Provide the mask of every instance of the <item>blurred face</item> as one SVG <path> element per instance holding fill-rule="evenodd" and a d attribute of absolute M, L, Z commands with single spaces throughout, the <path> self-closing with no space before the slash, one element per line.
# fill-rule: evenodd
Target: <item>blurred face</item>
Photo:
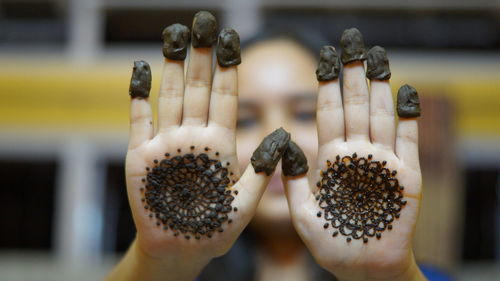
<path fill-rule="evenodd" d="M 317 147 L 317 136 L 315 118 L 317 81 L 315 77 L 316 61 L 304 48 L 292 41 L 284 39 L 276 39 L 258 43 L 245 50 L 242 55 L 242 63 L 239 68 L 239 92 L 240 98 L 237 141 L 239 158 L 248 161 L 241 163 L 243 168 L 247 165 L 252 153 L 264 137 L 281 126 L 291 134 L 292 138 L 304 151 L 308 159 L 310 170 L 314 170 Z M 290 229 L 291 224 L 287 204 L 281 179 L 281 164 L 279 164 L 273 177 L 260 203 L 252 225 L 255 228 L 267 231 Z"/>

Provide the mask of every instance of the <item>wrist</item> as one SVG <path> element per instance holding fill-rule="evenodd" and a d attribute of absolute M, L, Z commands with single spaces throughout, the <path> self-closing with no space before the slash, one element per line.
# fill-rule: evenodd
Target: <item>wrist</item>
<path fill-rule="evenodd" d="M 412 261 L 408 268 L 403 272 L 402 273 L 388 278 L 382 279 L 379 281 L 423 281 L 427 280 L 420 270 L 413 258 Z M 369 280 L 373 280 L 371 279 L 366 279 Z"/>
<path fill-rule="evenodd" d="M 118 280 L 123 281 L 143 280 L 144 281 L 191 281 L 195 280 L 202 270 L 208 263 L 212 259 L 203 257 L 202 255 L 197 255 L 193 257 L 187 255 L 183 253 L 178 255 L 174 254 L 159 258 L 150 255 L 141 248 L 137 240 L 134 240 L 131 246 L 125 256 L 115 268 L 110 273 L 105 280 L 110 281 Z"/>
<path fill-rule="evenodd" d="M 393 265 L 382 268 L 373 269 L 366 265 L 362 266 L 354 271 L 353 269 L 347 270 L 336 270 L 330 271 L 341 281 L 425 281 L 427 280 L 420 270 L 415 260 L 412 251 L 411 253 L 404 263 L 397 266 Z"/>
<path fill-rule="evenodd" d="M 143 268 L 151 272 L 155 276 L 162 276 L 162 280 L 192 280 L 196 279 L 206 265 L 210 262 L 211 258 L 205 256 L 201 253 L 192 253 L 189 251 L 180 251 L 182 252 L 172 251 L 171 253 L 161 257 L 156 257 L 143 250 L 137 240 L 134 240 L 131 247 L 138 264 Z"/>

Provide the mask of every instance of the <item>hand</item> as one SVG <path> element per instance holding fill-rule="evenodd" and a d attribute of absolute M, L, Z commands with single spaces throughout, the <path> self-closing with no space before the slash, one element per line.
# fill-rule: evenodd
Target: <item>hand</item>
<path fill-rule="evenodd" d="M 218 62 L 212 80 L 212 44 L 216 41 L 217 22 L 209 12 L 198 12 L 194 19 L 188 68 L 184 78 L 184 61 L 191 36 L 188 28 L 179 24 L 168 26 L 163 33 L 165 44 L 163 50 L 165 61 L 158 102 L 158 125 L 155 132 L 152 121 L 153 117 L 148 97 L 151 83 L 151 69 L 145 61 L 135 62 L 130 88 L 131 100 L 131 118 L 129 146 L 126 161 L 126 179 L 128 196 L 137 231 L 137 237 L 134 245 L 140 260 L 148 259 L 158 264 L 156 270 L 162 274 L 150 273 L 146 275 L 176 280 L 188 280 L 194 278 L 211 258 L 224 254 L 232 245 L 252 217 L 269 179 L 291 136 L 281 128 L 266 138 L 253 155 L 252 162 L 241 177 L 236 153 L 235 132 L 237 109 L 237 66 L 241 60 L 238 34 L 233 29 L 224 29 L 219 33 L 216 53 Z M 140 280 L 148 280 L 143 274 Z"/>
<path fill-rule="evenodd" d="M 403 86 L 398 93 L 398 106 L 399 122 L 396 130 L 392 96 L 389 82 L 390 72 L 384 48 L 374 47 L 368 53 L 368 68 L 366 75 L 363 63 L 366 56 L 361 35 L 357 29 L 345 30 L 341 40 L 343 69 L 343 92 L 341 96 L 339 82 L 340 60 L 333 47 L 323 46 L 317 75 L 320 80 L 317 111 L 319 146 L 315 184 L 309 185 L 304 169 L 296 163 L 307 163 L 302 152 L 294 143 L 283 156 L 283 172 L 290 212 L 295 228 L 319 264 L 342 280 L 417 280 L 423 278 L 415 263 L 412 250 L 412 240 L 419 210 L 421 195 L 421 174 L 419 165 L 417 119 L 420 114 L 417 92 L 409 86 Z M 370 90 L 367 85 L 365 75 L 370 79 Z"/>

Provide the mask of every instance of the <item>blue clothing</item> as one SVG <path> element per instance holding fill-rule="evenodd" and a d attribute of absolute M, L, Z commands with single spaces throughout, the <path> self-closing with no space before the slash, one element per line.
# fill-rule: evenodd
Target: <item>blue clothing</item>
<path fill-rule="evenodd" d="M 420 268 L 425 277 L 430 281 L 453 281 L 452 277 L 447 274 L 441 270 L 429 265 L 420 265 Z M 203 281 L 199 279 L 198 279 L 195 281 Z"/>
<path fill-rule="evenodd" d="M 448 274 L 442 270 L 439 269 L 430 265 L 420 265 L 419 267 L 426 278 L 430 281 L 453 281 L 454 279 Z"/>

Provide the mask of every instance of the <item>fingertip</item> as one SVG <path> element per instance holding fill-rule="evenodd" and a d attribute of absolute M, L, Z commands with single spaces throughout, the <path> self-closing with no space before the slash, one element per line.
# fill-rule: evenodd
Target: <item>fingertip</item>
<path fill-rule="evenodd" d="M 162 33 L 164 44 L 162 49 L 164 57 L 169 59 L 176 60 L 184 60 L 187 55 L 187 50 L 189 45 L 190 39 L 190 31 L 188 27 L 181 24 L 175 23 L 165 28 Z"/>
<path fill-rule="evenodd" d="M 342 53 L 341 54 L 341 59 L 343 64 L 347 64 L 356 61 L 362 61 L 366 60 L 366 53 L 365 46 L 362 34 L 357 28 L 351 28 L 344 30 L 340 41 Z"/>
<path fill-rule="evenodd" d="M 279 128 L 264 138 L 252 155 L 251 159 L 251 163 L 256 173 L 264 172 L 269 177 L 274 171 L 276 166 L 284 153 L 290 139 L 290 134 L 282 128 Z"/>
<path fill-rule="evenodd" d="M 284 176 L 288 177 L 305 176 L 309 169 L 306 156 L 300 147 L 294 142 L 290 140 L 284 153 L 282 159 L 282 171 Z"/>
<path fill-rule="evenodd" d="M 135 61 L 134 60 L 134 64 L 130 84 L 129 91 L 129 95 L 133 98 L 139 98 L 143 99 L 148 98 L 150 93 L 151 87 L 151 70 L 150 66 L 147 62 L 143 60 Z"/>
<path fill-rule="evenodd" d="M 340 69 L 340 59 L 334 47 L 332 46 L 323 46 L 320 51 L 320 58 L 316 72 L 316 76 L 318 81 L 322 82 L 334 80 L 339 77 Z"/>
<path fill-rule="evenodd" d="M 195 15 L 193 19 L 191 39 L 192 45 L 195 48 L 210 48 L 216 42 L 217 38 L 217 32 L 218 26 L 217 19 L 210 12 L 206 11 L 198 11 Z"/>
<path fill-rule="evenodd" d="M 407 84 L 406 84 L 399 88 L 397 96 L 397 112 L 399 117 L 406 118 L 413 118 L 420 117 L 421 113 L 420 102 L 418 94 L 415 88 Z"/>
<path fill-rule="evenodd" d="M 389 61 L 385 49 L 379 46 L 374 46 L 368 51 L 367 58 L 367 66 L 366 77 L 371 80 L 389 80 L 391 76 L 391 72 L 389 66 Z"/>
<path fill-rule="evenodd" d="M 224 28 L 219 34 L 218 38 L 218 42 L 216 52 L 217 59 L 219 66 L 223 67 L 227 67 L 239 65 L 241 62 L 240 39 L 239 35 L 234 29 L 230 28 Z"/>

